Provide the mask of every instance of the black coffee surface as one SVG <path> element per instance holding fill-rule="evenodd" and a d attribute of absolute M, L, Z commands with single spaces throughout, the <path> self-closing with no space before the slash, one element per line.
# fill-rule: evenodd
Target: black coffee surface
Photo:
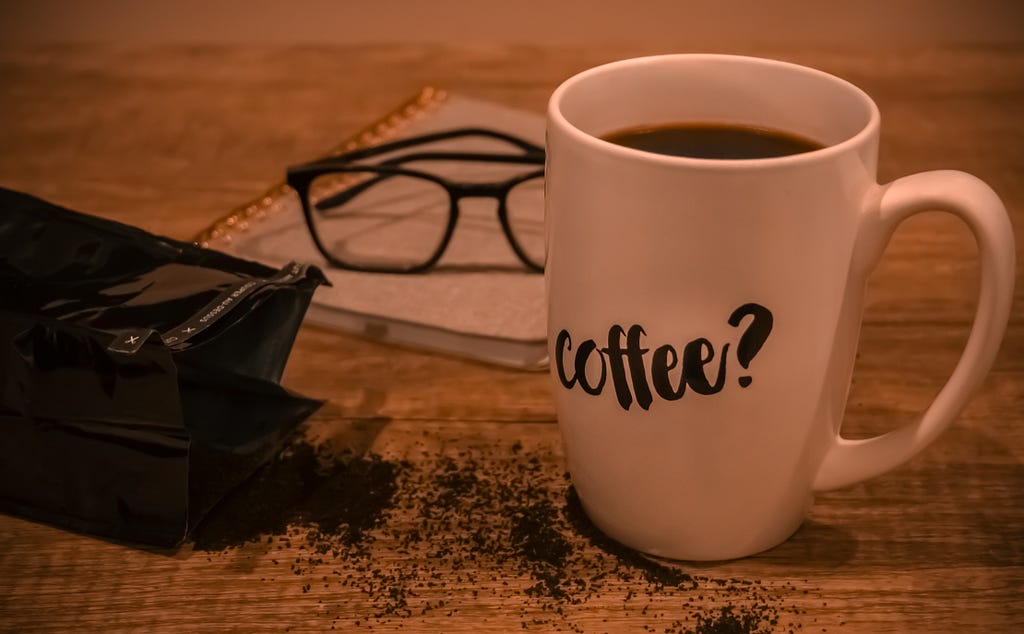
<path fill-rule="evenodd" d="M 822 144 L 802 136 L 779 130 L 740 125 L 738 124 L 702 123 L 676 123 L 653 126 L 637 126 L 613 132 L 602 137 L 606 141 L 638 150 L 674 156 L 709 159 L 751 159 L 779 157 L 803 153 L 823 148 Z"/>

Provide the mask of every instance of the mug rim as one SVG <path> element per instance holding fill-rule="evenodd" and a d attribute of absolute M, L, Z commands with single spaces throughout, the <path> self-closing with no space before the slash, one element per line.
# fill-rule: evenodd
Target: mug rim
<path fill-rule="evenodd" d="M 824 160 L 853 149 L 877 135 L 880 125 L 880 113 L 876 103 L 865 91 L 851 82 L 821 70 L 795 63 L 754 56 L 706 53 L 673 53 L 629 58 L 602 64 L 580 72 L 563 81 L 554 91 L 548 101 L 548 119 L 574 139 L 596 150 L 623 158 L 663 165 L 718 170 L 758 169 L 787 165 L 795 165 Z M 561 109 L 563 99 L 577 84 L 618 69 L 681 60 L 729 61 L 780 68 L 808 75 L 840 85 L 858 99 L 869 113 L 868 121 L 854 134 L 837 143 L 803 153 L 764 158 L 726 159 L 703 158 L 669 155 L 622 146 L 583 131 L 567 119 Z"/>

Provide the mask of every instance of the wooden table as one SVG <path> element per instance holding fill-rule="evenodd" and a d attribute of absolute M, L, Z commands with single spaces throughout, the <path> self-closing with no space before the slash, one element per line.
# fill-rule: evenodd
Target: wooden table
<path fill-rule="evenodd" d="M 766 554 L 727 563 L 680 566 L 690 578 L 652 568 L 600 541 L 566 502 L 567 485 L 547 374 L 518 372 L 373 343 L 316 327 L 302 328 L 283 383 L 329 402 L 303 429 L 307 442 L 380 455 L 380 465 L 400 472 L 389 482 L 383 514 L 355 547 L 303 525 L 246 543 L 189 544 L 174 552 L 152 552 L 0 516 L 0 630 L 313 631 L 355 629 L 423 631 L 809 631 L 865 632 L 1022 631 L 1024 618 L 1024 286 L 1020 282 L 1001 355 L 983 388 L 952 429 L 912 463 L 871 482 L 819 496 L 807 522 L 791 540 Z M 316 155 L 427 84 L 538 111 L 559 80 L 597 63 L 648 52 L 640 49 L 455 48 L 427 46 L 325 48 L 110 47 L 78 45 L 0 51 L 0 183 L 78 209 L 187 239 L 212 219 L 281 179 L 283 166 Z M 999 191 L 1014 218 L 1018 246 L 1024 229 L 1024 48 L 903 51 L 739 50 L 813 65 L 860 84 L 877 99 L 883 114 L 881 180 L 939 167 L 975 173 Z M 940 387 L 958 357 L 973 315 L 977 270 L 972 239 L 958 222 L 938 214 L 914 218 L 901 228 L 873 280 L 844 432 L 852 437 L 873 434 L 912 421 Z"/>

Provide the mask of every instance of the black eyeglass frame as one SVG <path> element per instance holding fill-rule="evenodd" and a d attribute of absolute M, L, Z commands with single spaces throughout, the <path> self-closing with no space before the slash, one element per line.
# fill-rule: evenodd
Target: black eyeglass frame
<path fill-rule="evenodd" d="M 317 248 L 331 265 L 346 270 L 375 273 L 419 273 L 436 265 L 448 247 L 459 218 L 459 202 L 462 198 L 479 197 L 495 198 L 498 202 L 497 217 L 507 240 L 518 258 L 531 272 L 543 272 L 544 267 L 532 261 L 526 251 L 517 241 L 508 218 L 507 195 L 517 185 L 544 175 L 544 169 L 533 170 L 503 181 L 477 183 L 454 182 L 428 172 L 400 167 L 401 163 L 425 160 L 471 161 L 530 165 L 545 164 L 545 152 L 542 147 L 508 134 L 483 128 L 461 128 L 403 139 L 287 168 L 286 183 L 299 194 L 308 229 Z M 320 240 L 313 215 L 315 210 L 309 196 L 310 185 L 318 177 L 329 174 L 362 173 L 381 173 L 381 179 L 402 175 L 432 181 L 447 190 L 450 202 L 448 223 L 438 246 L 426 261 L 405 267 L 362 265 L 345 262 L 334 255 Z M 522 150 L 520 154 L 443 152 L 421 152 L 393 157 L 375 164 L 358 163 L 376 156 L 419 145 L 467 136 L 481 136 L 504 141 Z M 325 202 L 340 203 L 380 181 L 372 179 L 343 190 Z"/>

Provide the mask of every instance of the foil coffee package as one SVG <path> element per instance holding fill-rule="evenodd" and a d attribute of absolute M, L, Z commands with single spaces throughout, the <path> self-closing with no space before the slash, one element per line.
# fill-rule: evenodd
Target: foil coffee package
<path fill-rule="evenodd" d="M 22 193 L 0 189 L 0 511 L 117 540 L 166 547 L 181 543 L 211 507 L 279 449 L 294 428 L 322 404 L 282 388 L 278 382 L 314 289 L 326 280 L 317 268 L 290 264 L 280 270 L 155 235 L 122 224 L 70 211 Z"/>

